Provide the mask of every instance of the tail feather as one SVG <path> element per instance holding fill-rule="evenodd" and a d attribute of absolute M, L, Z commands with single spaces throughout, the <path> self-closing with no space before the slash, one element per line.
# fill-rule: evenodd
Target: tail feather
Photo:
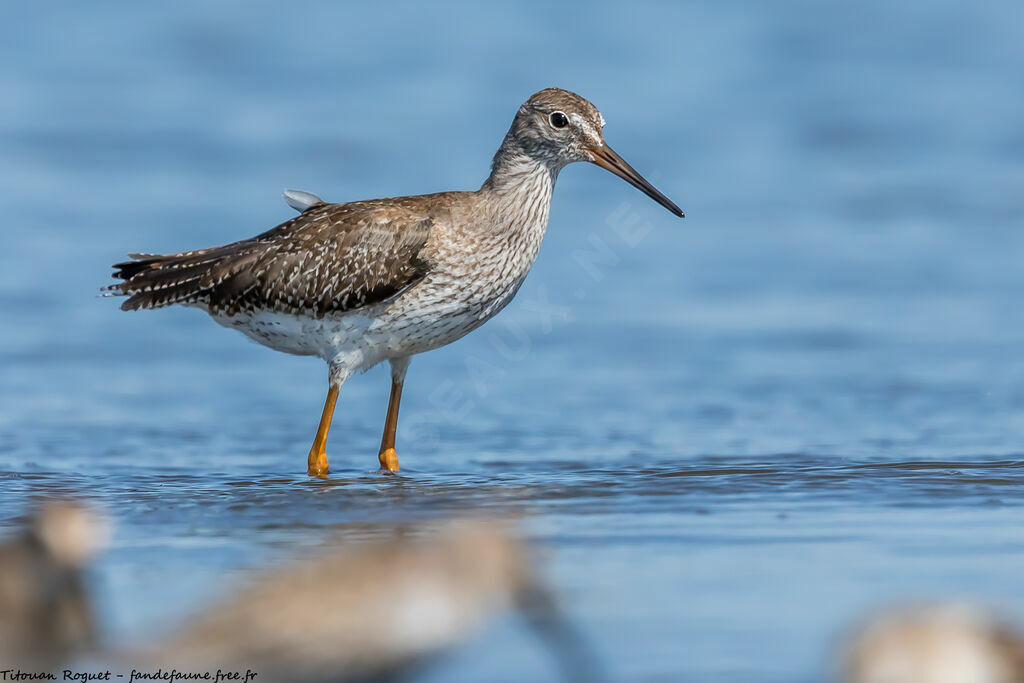
<path fill-rule="evenodd" d="M 206 298 L 215 281 L 211 274 L 225 254 L 211 254 L 212 250 L 166 255 L 142 254 L 130 254 L 133 260 L 115 264 L 113 277 L 123 281 L 104 288 L 105 292 L 129 297 L 121 305 L 122 310 L 132 310 L 158 308 L 179 303 L 200 303 Z"/>
<path fill-rule="evenodd" d="M 115 264 L 112 266 L 115 270 L 113 277 L 124 280 L 127 282 L 109 286 L 107 289 L 112 290 L 118 289 L 127 284 L 128 281 L 153 266 L 161 262 L 162 257 L 151 255 L 138 255 L 132 254 L 131 257 L 138 260 L 129 261 Z"/>
<path fill-rule="evenodd" d="M 168 255 L 130 254 L 133 260 L 115 264 L 113 277 L 123 280 L 103 289 L 111 295 L 121 295 L 129 297 L 121 304 L 122 310 L 152 309 L 177 304 L 209 304 L 212 297 L 223 302 L 242 295 L 255 285 L 254 278 L 248 271 L 255 256 L 242 242 L 220 247 Z"/>

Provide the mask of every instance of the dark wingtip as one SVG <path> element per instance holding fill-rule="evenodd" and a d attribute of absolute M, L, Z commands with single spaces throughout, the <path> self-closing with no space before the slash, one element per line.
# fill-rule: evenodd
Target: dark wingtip
<path fill-rule="evenodd" d="M 150 257 L 137 260 L 122 262 L 114 264 L 110 267 L 114 270 L 112 277 L 127 281 L 153 264 L 154 259 Z M 147 257 L 150 255 L 137 254 L 131 254 L 131 258 L 142 257 Z"/>

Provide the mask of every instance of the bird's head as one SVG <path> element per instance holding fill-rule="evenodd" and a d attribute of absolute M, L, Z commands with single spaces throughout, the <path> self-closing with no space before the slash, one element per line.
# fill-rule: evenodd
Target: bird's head
<path fill-rule="evenodd" d="M 520 108 L 508 134 L 529 157 L 557 171 L 569 163 L 584 161 L 593 163 L 617 175 L 639 189 L 676 215 L 682 217 L 683 211 L 654 187 L 605 143 L 603 135 L 604 118 L 595 106 L 583 97 L 569 91 L 556 88 L 547 88 L 532 95 Z"/>

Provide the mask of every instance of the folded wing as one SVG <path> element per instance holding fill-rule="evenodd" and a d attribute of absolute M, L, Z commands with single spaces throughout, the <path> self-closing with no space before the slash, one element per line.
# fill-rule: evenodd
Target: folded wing
<path fill-rule="evenodd" d="M 368 202 L 344 204 L 314 204 L 298 216 L 257 237 L 218 247 L 169 255 L 131 254 L 133 260 L 114 265 L 114 277 L 123 280 L 106 288 L 108 292 L 129 297 L 121 304 L 124 310 L 155 308 L 176 304 L 204 306 L 211 314 L 229 315 L 260 310 L 321 316 L 353 310 L 384 301 L 424 278 L 430 266 L 421 256 L 434 221 L 427 215 L 407 207 Z"/>

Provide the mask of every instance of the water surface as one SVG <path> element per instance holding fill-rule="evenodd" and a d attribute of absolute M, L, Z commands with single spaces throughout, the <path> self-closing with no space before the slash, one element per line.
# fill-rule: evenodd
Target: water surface
<path fill-rule="evenodd" d="M 409 3 L 390 9 L 236 3 L 110 4 L 18 7 L 0 29 L 0 195 L 3 201 L 4 268 L 0 273 L 0 518 L 11 524 L 39 492 L 82 491 L 106 507 L 118 523 L 114 543 L 93 574 L 111 639 L 137 639 L 169 626 L 253 570 L 338 537 L 355 544 L 424 519 L 482 513 L 520 516 L 525 534 L 542 546 L 545 571 L 616 681 L 813 681 L 822 679 L 836 638 L 869 607 L 897 598 L 969 597 L 1024 617 L 1022 509 L 1024 502 L 1024 322 L 1019 301 L 1024 285 L 1024 116 L 1022 16 L 1016 3 L 791 3 L 633 5 L 528 3 L 517 8 Z M 476 187 L 519 102 L 548 84 L 577 90 L 602 108 L 609 142 L 688 213 L 683 222 L 598 168 L 570 167 L 560 177 L 541 258 L 517 299 L 498 319 L 456 344 L 415 360 L 409 374 L 399 434 L 400 477 L 374 473 L 389 378 L 380 368 L 345 384 L 329 444 L 331 480 L 310 482 L 302 473 L 327 384 L 322 362 L 274 354 L 186 309 L 127 315 L 96 295 L 112 264 L 129 251 L 179 251 L 249 237 L 293 215 L 278 195 L 286 186 L 310 190 L 334 201 Z M 438 681 L 558 679 L 545 653 L 512 618 L 498 622 L 426 678 Z"/>

